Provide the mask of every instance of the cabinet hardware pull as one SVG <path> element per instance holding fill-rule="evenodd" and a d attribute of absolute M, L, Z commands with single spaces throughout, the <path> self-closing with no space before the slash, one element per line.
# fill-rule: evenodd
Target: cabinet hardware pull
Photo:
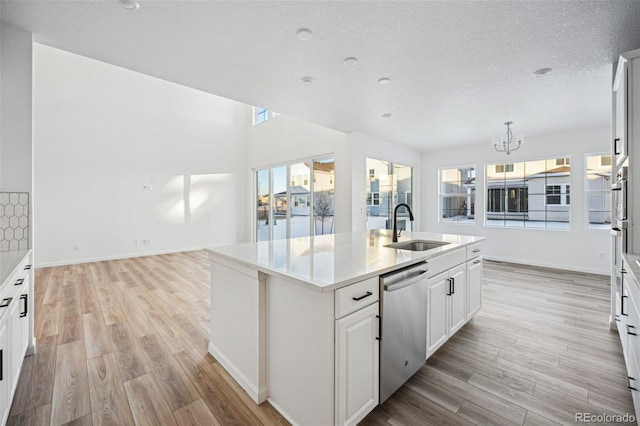
<path fill-rule="evenodd" d="M 13 298 L 11 297 L 9 298 L 5 298 L 0 304 L 0 308 L 6 307 L 10 305 Z"/>
<path fill-rule="evenodd" d="M 3 350 L 1 348 L 0 351 L 0 381 L 2 381 L 3 380 L 4 364 Z"/>
<path fill-rule="evenodd" d="M 381 341 L 382 325 L 382 318 L 380 315 L 376 315 L 376 317 L 378 320 L 378 337 L 376 337 L 376 340 Z"/>
<path fill-rule="evenodd" d="M 28 308 L 28 295 L 26 294 L 24 294 L 20 296 L 20 300 L 23 300 L 24 302 L 24 308 L 23 312 L 21 312 L 19 316 L 21 317 L 25 317 L 27 316 Z"/>
<path fill-rule="evenodd" d="M 14 285 L 17 286 L 22 285 L 24 281 L 24 278 L 20 278 L 22 279 L 18 279 L 15 283 Z"/>
<path fill-rule="evenodd" d="M 635 378 L 628 376 L 628 384 L 627 388 L 631 390 L 638 391 L 636 390 L 638 389 L 633 386 L 631 386 L 631 380 L 634 380 L 635 382 Z"/>
<path fill-rule="evenodd" d="M 449 282 L 449 287 L 448 291 L 447 296 L 451 296 L 453 294 L 452 291 L 452 278 L 447 278 L 448 284 Z"/>
<path fill-rule="evenodd" d="M 627 273 L 626 269 L 622 268 L 621 270 L 620 268 L 620 272 L 621 274 L 625 274 Z"/>
<path fill-rule="evenodd" d="M 615 138 L 614 141 L 614 155 L 618 155 L 621 154 L 618 150 L 618 143 L 620 140 L 620 138 Z"/>
<path fill-rule="evenodd" d="M 473 262 L 473 264 L 477 264 L 481 263 L 481 260 L 477 260 Z"/>
<path fill-rule="evenodd" d="M 363 299 L 372 295 L 374 293 L 367 291 L 365 294 L 359 297 L 352 297 L 352 300 L 357 301 L 359 301 Z"/>
<path fill-rule="evenodd" d="M 29 264 L 25 266 L 24 269 L 25 270 L 30 270 L 32 266 L 33 265 Z"/>
<path fill-rule="evenodd" d="M 634 329 L 636 328 L 632 325 L 628 325 L 628 323 L 626 326 L 627 330 L 627 334 L 636 336 L 637 334 L 634 332 L 629 331 L 630 329 Z"/>
<path fill-rule="evenodd" d="M 621 315 L 628 316 L 628 315 L 629 314 L 625 313 L 624 304 L 624 299 L 628 297 L 629 296 L 623 295 L 621 295 Z"/>
<path fill-rule="evenodd" d="M 455 278 L 451 278 L 452 284 L 452 289 L 451 294 L 455 294 Z"/>
<path fill-rule="evenodd" d="M 477 253 L 481 251 L 480 249 L 475 249 L 474 248 L 473 253 Z"/>

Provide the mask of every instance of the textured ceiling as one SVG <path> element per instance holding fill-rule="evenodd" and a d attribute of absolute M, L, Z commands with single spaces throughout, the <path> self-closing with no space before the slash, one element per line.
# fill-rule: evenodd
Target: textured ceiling
<path fill-rule="evenodd" d="M 112 1 L 2 1 L 2 20 L 35 33 L 36 41 L 140 72 L 250 104 L 308 120 L 344 132 L 354 131 L 424 150 L 483 142 L 504 132 L 503 121 L 514 121 L 515 134 L 536 135 L 610 123 L 610 88 L 612 65 L 620 53 L 640 47 L 640 1 L 485 1 L 481 2 L 391 1 L 171 1 L 141 0 L 142 8 L 132 12 L 121 8 Z M 299 41 L 294 34 L 301 27 L 312 29 L 314 36 L 310 41 Z M 530 76 L 534 69 L 552 67 L 554 72 L 540 79 Z M 343 64 L 344 57 L 357 56 L 359 64 L 350 67 Z M 315 84 L 307 86 L 300 82 L 302 76 L 313 76 Z M 376 81 L 381 77 L 391 77 L 391 83 L 382 87 Z M 382 118 L 383 113 L 392 113 L 391 118 Z"/>

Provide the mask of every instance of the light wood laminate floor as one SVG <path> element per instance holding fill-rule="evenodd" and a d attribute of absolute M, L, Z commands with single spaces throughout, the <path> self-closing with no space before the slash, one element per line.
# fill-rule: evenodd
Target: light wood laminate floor
<path fill-rule="evenodd" d="M 248 425 L 288 423 L 267 403 L 257 407 L 207 351 L 209 312 L 209 261 L 204 250 L 122 260 L 37 269 L 35 287 L 37 354 L 26 358 L 8 424 L 59 425 Z M 400 390 L 367 417 L 363 424 L 408 425 L 434 424 L 523 425 L 573 424 L 577 412 L 600 414 L 633 412 L 618 335 L 608 329 L 609 289 L 606 277 L 485 261 L 483 310 L 451 339 Z"/>

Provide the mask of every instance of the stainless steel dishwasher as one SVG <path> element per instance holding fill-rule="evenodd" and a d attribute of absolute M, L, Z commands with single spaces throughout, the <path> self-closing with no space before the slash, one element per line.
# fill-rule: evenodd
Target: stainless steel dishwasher
<path fill-rule="evenodd" d="M 380 276 L 381 311 L 380 372 L 380 403 L 382 403 L 410 378 L 426 362 L 427 284 L 426 274 L 428 268 L 426 262 L 424 262 Z"/>

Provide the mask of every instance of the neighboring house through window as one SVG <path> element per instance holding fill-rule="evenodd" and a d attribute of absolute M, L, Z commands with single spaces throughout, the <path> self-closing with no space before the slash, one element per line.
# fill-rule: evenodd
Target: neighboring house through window
<path fill-rule="evenodd" d="M 586 156 L 585 162 L 586 164 L 585 201 L 588 229 L 610 229 L 612 220 L 612 196 L 611 192 L 612 176 L 612 159 L 610 154 L 592 154 Z"/>
<path fill-rule="evenodd" d="M 475 203 L 476 179 L 475 166 L 465 166 L 461 167 L 440 169 L 439 174 L 440 183 L 439 188 L 440 212 L 440 222 L 467 223 L 474 223 L 475 219 Z"/>
<path fill-rule="evenodd" d="M 490 164 L 486 166 L 486 185 L 487 189 L 486 216 L 486 226 L 566 229 L 570 229 L 570 174 L 571 170 L 569 158 L 554 158 L 552 159 L 538 160 L 505 164 Z"/>

